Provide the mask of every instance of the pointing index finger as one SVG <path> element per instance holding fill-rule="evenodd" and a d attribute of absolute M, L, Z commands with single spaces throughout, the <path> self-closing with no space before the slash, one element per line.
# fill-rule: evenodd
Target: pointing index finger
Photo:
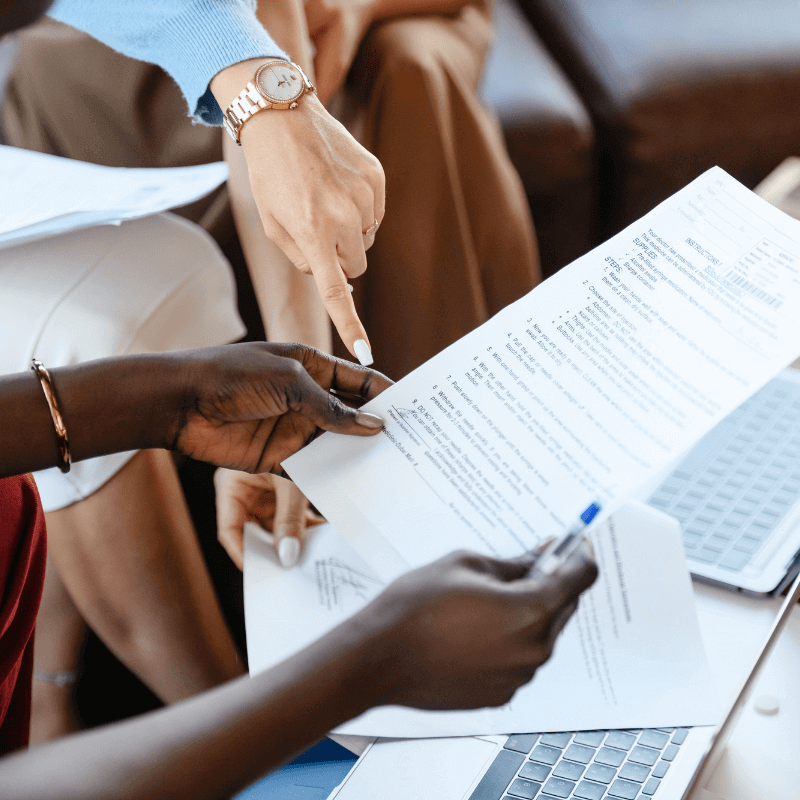
<path fill-rule="evenodd" d="M 308 260 L 322 301 L 334 325 L 350 353 L 357 357 L 361 363 L 367 365 L 373 362 L 366 332 L 357 314 L 345 275 L 339 263 L 335 246 L 323 252 L 313 252 Z"/>

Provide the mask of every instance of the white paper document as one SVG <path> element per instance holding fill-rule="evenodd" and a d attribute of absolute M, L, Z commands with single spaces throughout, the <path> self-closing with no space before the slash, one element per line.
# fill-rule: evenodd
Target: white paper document
<path fill-rule="evenodd" d="M 714 168 L 602 245 L 576 261 L 426 363 L 364 407 L 386 420 L 382 434 L 369 439 L 326 434 L 283 463 L 286 470 L 321 512 L 384 580 L 461 547 L 499 556 L 515 556 L 565 529 L 595 499 L 609 512 L 797 356 L 800 351 L 800 224 L 755 196 L 719 168 Z"/>
<path fill-rule="evenodd" d="M 0 247 L 94 225 L 113 224 L 186 205 L 208 194 L 227 179 L 227 166 L 223 162 L 189 167 L 154 169 L 111 168 L 7 146 L 0 146 L 0 179 L 6 188 L 0 195 Z"/>
<path fill-rule="evenodd" d="M 579 609 L 558 640 L 553 657 L 505 708 L 438 713 L 397 707 L 377 708 L 343 726 L 338 732 L 366 736 L 419 737 L 614 728 L 679 726 L 716 723 L 718 710 L 703 647 L 677 522 L 641 504 L 625 505 L 592 534 L 601 574 L 595 586 L 583 595 Z M 383 584 L 352 548 L 329 524 L 311 530 L 301 564 L 293 570 L 281 569 L 271 545 L 248 530 L 245 541 L 245 613 L 250 671 L 257 674 L 294 654 L 357 611 L 379 592 Z"/>

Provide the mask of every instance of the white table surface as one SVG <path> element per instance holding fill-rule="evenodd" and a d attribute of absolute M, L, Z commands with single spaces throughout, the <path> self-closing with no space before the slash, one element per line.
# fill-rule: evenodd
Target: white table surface
<path fill-rule="evenodd" d="M 703 791 L 695 791 L 692 800 L 798 800 L 800 796 L 800 611 L 796 606 L 732 735 L 723 758 Z M 733 696 L 754 660 L 783 599 L 765 600 L 747 597 L 694 583 L 698 614 L 712 671 L 720 684 L 721 696 L 726 702 Z M 753 708 L 760 696 L 773 696 L 780 702 L 777 714 L 764 716 Z M 800 358 L 789 366 L 800 370 Z"/>
<path fill-rule="evenodd" d="M 715 772 L 704 788 L 693 792 L 692 800 L 798 800 L 800 796 L 800 606 L 796 606 L 743 713 Z M 783 599 L 757 599 L 695 583 L 695 594 L 699 620 L 712 673 L 716 679 L 723 707 L 727 708 L 755 661 Z M 773 715 L 764 715 L 754 709 L 755 702 L 765 694 L 779 700 L 779 712 Z M 340 736 L 331 736 L 359 755 L 372 739 Z"/>
<path fill-rule="evenodd" d="M 702 792 L 695 792 L 692 800 L 710 800 L 717 797 L 732 800 L 795 800 L 800 797 L 800 610 L 796 606 L 732 735 L 723 758 Z M 696 584 L 695 591 L 700 623 L 712 672 L 718 683 L 720 695 L 726 707 L 734 696 L 756 657 L 782 600 L 748 598 L 738 594 Z M 766 695 L 776 697 L 780 708 L 775 715 L 765 715 L 755 710 L 758 698 Z"/>

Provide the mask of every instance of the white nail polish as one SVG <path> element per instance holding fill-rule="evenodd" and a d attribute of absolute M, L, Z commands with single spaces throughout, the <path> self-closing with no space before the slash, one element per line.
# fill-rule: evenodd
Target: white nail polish
<path fill-rule="evenodd" d="M 278 546 L 278 554 L 281 564 L 284 568 L 289 569 L 295 566 L 299 558 L 300 550 L 300 542 L 296 537 L 290 536 L 283 537 Z"/>
<path fill-rule="evenodd" d="M 373 363 L 373 358 L 367 342 L 361 338 L 355 341 L 353 346 L 357 357 L 361 365 L 368 366 Z"/>

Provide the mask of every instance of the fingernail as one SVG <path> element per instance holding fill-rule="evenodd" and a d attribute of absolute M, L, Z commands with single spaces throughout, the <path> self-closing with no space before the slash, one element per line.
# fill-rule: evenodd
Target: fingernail
<path fill-rule="evenodd" d="M 353 346 L 357 357 L 361 365 L 368 366 L 373 363 L 373 358 L 369 347 L 366 341 L 362 339 L 359 339 L 355 341 Z"/>
<path fill-rule="evenodd" d="M 353 293 L 354 289 L 354 287 L 350 284 L 348 282 L 347 286 L 350 293 Z"/>
<path fill-rule="evenodd" d="M 286 536 L 280 540 L 278 547 L 278 554 L 281 565 L 285 568 L 289 569 L 295 566 L 299 558 L 300 550 L 300 542 L 296 537 L 290 536 Z"/>
<path fill-rule="evenodd" d="M 382 419 L 376 415 L 361 411 L 357 411 L 355 415 L 355 419 L 358 424 L 371 429 L 379 429 L 383 427 L 384 423 Z"/>

